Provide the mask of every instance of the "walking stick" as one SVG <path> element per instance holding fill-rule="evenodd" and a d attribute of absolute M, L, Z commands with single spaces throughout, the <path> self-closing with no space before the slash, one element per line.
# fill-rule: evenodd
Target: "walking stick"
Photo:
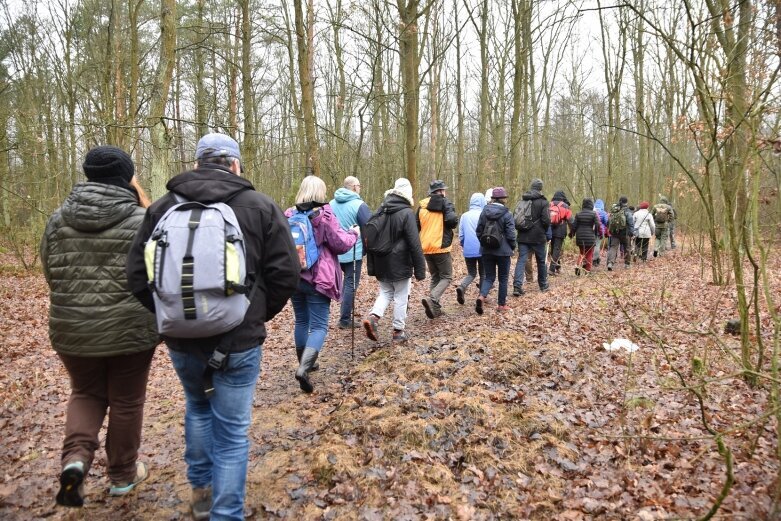
<path fill-rule="evenodd" d="M 353 247 L 353 258 L 352 265 L 353 271 L 352 275 L 353 279 L 353 288 L 351 306 L 350 326 L 351 330 L 351 360 L 354 360 L 354 351 L 355 333 L 354 316 L 355 298 L 355 294 L 357 290 L 356 285 L 356 251 L 357 241 L 360 240 L 360 237 L 356 239 L 356 242 Z"/>

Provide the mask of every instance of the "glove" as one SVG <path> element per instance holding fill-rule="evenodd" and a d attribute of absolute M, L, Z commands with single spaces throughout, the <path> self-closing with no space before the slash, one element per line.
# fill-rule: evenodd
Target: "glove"
<path fill-rule="evenodd" d="M 360 227 L 356 224 L 349 228 L 349 230 L 353 232 L 358 237 L 360 237 L 361 233 L 360 232 Z"/>

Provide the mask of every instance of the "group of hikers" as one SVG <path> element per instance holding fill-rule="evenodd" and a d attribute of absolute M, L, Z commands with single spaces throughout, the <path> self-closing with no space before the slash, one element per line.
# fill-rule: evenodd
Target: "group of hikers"
<path fill-rule="evenodd" d="M 464 304 L 470 286 L 478 279 L 475 312 L 484 314 L 490 292 L 498 280 L 497 311 L 506 311 L 511 259 L 518 250 L 512 289 L 515 296 L 524 295 L 524 280 L 534 281 L 529 256 L 535 255 L 540 292 L 549 291 L 548 276 L 560 274 L 564 238 L 573 236 L 580 252 L 575 273 L 588 274 L 600 258 L 600 242 L 607 237 L 607 269 L 611 271 L 621 256 L 628 267 L 633 257 L 646 261 L 651 237 L 656 236 L 653 255 L 663 255 L 675 222 L 675 211 L 664 198 L 651 208 L 643 201 L 635 212 L 624 196 L 606 212 L 601 200 L 585 199 L 576 214 L 561 190 L 549 202 L 543 194 L 543 181 L 535 179 L 511 212 L 505 187 L 471 195 L 469 210 L 459 217 L 442 180 L 431 181 L 427 195 L 416 205 L 410 180 L 398 178 L 375 212 L 360 197 L 361 181 L 349 175 L 330 201 L 322 178 L 305 176 L 292 206 L 283 212 L 270 197 L 256 191 L 244 176 L 238 142 L 224 134 L 205 134 L 196 145 L 194 168 L 169 179 L 166 195 L 152 203 L 136 180 L 134 163 L 126 152 L 110 145 L 89 149 L 82 165 L 87 182 L 78 183 L 48 221 L 40 246 L 43 271 L 50 288 L 49 338 L 70 377 L 71 391 L 67 409 L 57 504 L 76 508 L 84 505 L 85 481 L 99 445 L 99 430 L 109 414 L 105 445 L 110 496 L 125 496 L 149 476 L 148 466 L 138 459 L 146 389 L 154 349 L 163 339 L 185 395 L 185 460 L 191 489 L 190 512 L 194 520 L 243 520 L 249 446 L 248 431 L 267 323 L 291 301 L 295 319 L 293 339 L 297 360 L 295 378 L 303 392 L 313 392 L 312 375 L 328 334 L 331 301 L 341 301 L 338 328 L 363 328 L 369 339 L 379 340 L 381 320 L 392 302 L 392 342 L 407 341 L 407 308 L 413 280 L 429 279 L 429 287 L 420 304 L 429 320 L 443 315 L 442 299 L 453 280 L 452 243 L 459 241 L 468 273 L 455 288 L 457 303 Z M 365 257 L 368 276 L 376 277 L 380 290 L 364 320 L 355 320 L 355 298 Z"/>

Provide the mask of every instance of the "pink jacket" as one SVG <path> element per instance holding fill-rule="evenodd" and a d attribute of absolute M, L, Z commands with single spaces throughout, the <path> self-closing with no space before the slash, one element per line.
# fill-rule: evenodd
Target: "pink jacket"
<path fill-rule="evenodd" d="M 319 257 L 313 268 L 301 272 L 301 279 L 312 285 L 316 291 L 333 300 L 340 301 L 342 289 L 342 274 L 337 255 L 348 252 L 353 246 L 359 237 L 352 232 L 343 230 L 329 204 L 325 204 L 320 210 L 318 214 L 312 221 L 319 252 Z M 291 216 L 295 208 L 289 208 L 284 212 L 287 217 Z"/>

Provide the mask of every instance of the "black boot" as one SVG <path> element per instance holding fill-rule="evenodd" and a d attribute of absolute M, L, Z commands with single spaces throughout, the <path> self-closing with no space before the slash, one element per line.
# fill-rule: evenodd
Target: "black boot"
<path fill-rule="evenodd" d="M 309 393 L 313 392 L 313 387 L 309 379 L 309 373 L 317 360 L 319 352 L 312 348 L 305 348 L 302 354 L 300 364 L 295 374 L 295 378 L 298 380 L 300 387 L 304 392 Z"/>
<path fill-rule="evenodd" d="M 296 347 L 296 349 L 297 359 L 300 364 L 302 356 L 305 348 L 301 347 Z M 319 363 L 315 363 L 310 370 L 311 371 L 317 371 L 319 368 Z"/>

